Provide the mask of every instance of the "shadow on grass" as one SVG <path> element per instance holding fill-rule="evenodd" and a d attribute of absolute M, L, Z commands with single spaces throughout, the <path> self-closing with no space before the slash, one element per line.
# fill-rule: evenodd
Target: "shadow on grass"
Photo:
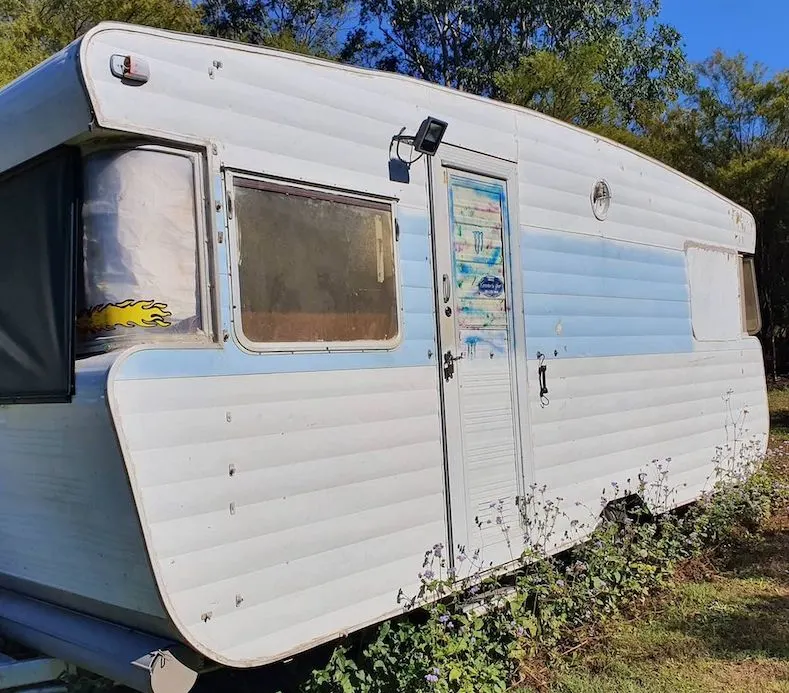
<path fill-rule="evenodd" d="M 789 529 L 785 528 L 786 518 L 774 518 L 776 528 L 772 529 L 768 528 L 760 535 L 741 544 L 728 552 L 726 557 L 721 559 L 717 564 L 724 574 L 734 577 L 743 578 L 768 578 L 783 586 L 789 586 Z"/>
<path fill-rule="evenodd" d="M 781 409 L 771 411 L 770 416 L 770 430 L 773 435 L 782 439 L 789 438 L 789 410 Z"/>
<path fill-rule="evenodd" d="M 789 595 L 767 595 L 746 600 L 736 605 L 714 602 L 698 614 L 684 622 L 674 624 L 674 630 L 694 638 L 707 647 L 710 653 L 724 659 L 744 660 L 758 657 L 789 660 Z"/>

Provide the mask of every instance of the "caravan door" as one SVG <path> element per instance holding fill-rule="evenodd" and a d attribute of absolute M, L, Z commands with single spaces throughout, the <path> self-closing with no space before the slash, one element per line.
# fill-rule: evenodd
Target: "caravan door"
<path fill-rule="evenodd" d="M 518 373 L 525 373 L 524 329 L 516 243 L 517 180 L 515 164 L 443 145 L 431 164 L 431 182 L 439 338 L 449 522 L 456 567 L 463 573 L 459 552 L 486 565 L 499 565 L 518 557 L 523 547 L 523 528 L 519 504 L 526 484 L 522 452 L 520 406 L 526 407 L 526 399 L 519 396 Z"/>

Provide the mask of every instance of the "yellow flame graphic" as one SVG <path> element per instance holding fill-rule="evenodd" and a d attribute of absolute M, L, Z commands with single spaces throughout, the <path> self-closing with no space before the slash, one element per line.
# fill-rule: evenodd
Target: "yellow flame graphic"
<path fill-rule="evenodd" d="M 91 308 L 77 318 L 77 329 L 84 332 L 95 332 L 112 330 L 118 327 L 168 327 L 172 324 L 167 319 L 173 314 L 167 310 L 167 304 L 148 300 L 133 301 L 129 299 L 118 303 L 98 305 Z"/>

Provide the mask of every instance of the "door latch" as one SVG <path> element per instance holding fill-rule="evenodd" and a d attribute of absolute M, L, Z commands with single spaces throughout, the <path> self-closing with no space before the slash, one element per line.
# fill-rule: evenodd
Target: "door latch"
<path fill-rule="evenodd" d="M 541 408 L 547 406 L 550 402 L 547 396 L 548 392 L 547 383 L 547 367 L 545 364 L 545 355 L 540 352 L 537 352 L 538 364 L 538 382 L 540 390 L 539 395 Z"/>
<path fill-rule="evenodd" d="M 445 381 L 449 381 L 454 376 L 455 368 L 455 362 L 464 358 L 464 355 L 455 356 L 454 357 L 449 349 L 443 356 L 444 368 L 444 375 Z"/>

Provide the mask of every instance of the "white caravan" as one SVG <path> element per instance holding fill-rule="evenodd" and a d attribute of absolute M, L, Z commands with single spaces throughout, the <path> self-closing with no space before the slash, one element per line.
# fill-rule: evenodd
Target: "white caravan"
<path fill-rule="evenodd" d="M 564 499 L 552 551 L 567 545 L 564 530 L 600 510 L 600 491 L 656 471 L 652 461 L 666 459 L 673 506 L 695 499 L 708 485 L 717 459 L 740 445 L 765 450 L 768 416 L 753 266 L 756 227 L 750 213 L 688 178 L 627 148 L 534 112 L 399 76 L 219 40 L 118 24 L 104 24 L 0 91 L 2 230 L 0 256 L 6 299 L 0 322 L 0 586 L 10 595 L 68 609 L 179 644 L 222 666 L 249 667 L 274 662 L 400 612 L 397 594 L 415 590 L 425 550 L 436 544 L 481 551 L 484 561 L 500 567 L 523 547 L 530 488 L 546 486 L 545 497 Z"/>

